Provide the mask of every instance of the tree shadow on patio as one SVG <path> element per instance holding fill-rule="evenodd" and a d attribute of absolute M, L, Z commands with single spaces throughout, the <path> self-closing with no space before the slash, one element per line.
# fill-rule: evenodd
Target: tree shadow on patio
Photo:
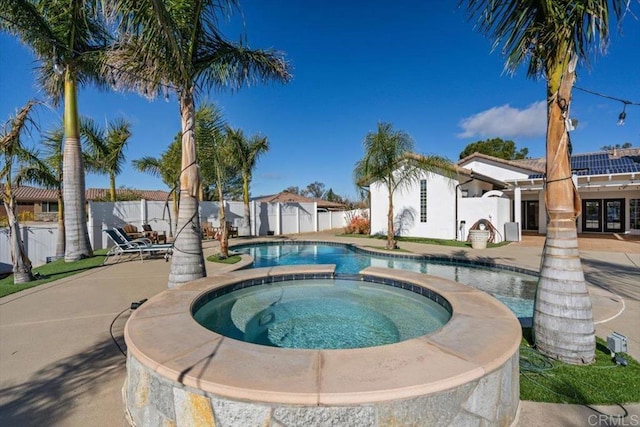
<path fill-rule="evenodd" d="M 638 277 L 640 277 L 640 268 L 631 266 L 625 266 L 615 263 L 592 259 L 581 259 L 582 263 L 585 268 L 585 278 L 588 283 L 616 294 L 622 297 L 640 301 L 640 286 L 638 283 Z"/>
<path fill-rule="evenodd" d="M 108 339 L 94 345 L 79 353 L 52 363 L 36 372 L 25 382 L 13 385 L 5 385 L 0 391 L 0 425 L 9 426 L 33 426 L 56 425 L 73 413 L 75 407 L 85 407 L 86 399 L 103 398 L 105 389 L 109 392 L 110 382 L 114 380 L 123 381 L 126 361 L 113 339 Z M 124 411 L 113 414 L 111 425 L 121 425 L 116 421 L 124 418 Z M 115 337 L 121 342 L 123 320 L 121 317 Z M 119 396 L 119 386 L 116 390 Z"/>

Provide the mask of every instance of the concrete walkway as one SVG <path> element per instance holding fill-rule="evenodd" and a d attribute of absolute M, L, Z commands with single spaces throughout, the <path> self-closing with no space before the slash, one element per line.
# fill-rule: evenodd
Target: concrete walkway
<path fill-rule="evenodd" d="M 142 263 L 134 258 L 130 261 L 105 266 L 5 297 L 0 299 L 0 426 L 126 426 L 121 395 L 125 372 L 125 358 L 121 350 L 126 351 L 122 335 L 131 302 L 151 297 L 165 289 L 170 265 L 161 259 L 146 260 Z M 590 284 L 598 336 L 604 338 L 614 330 L 627 336 L 630 355 L 640 360 L 640 241 L 580 238 L 580 245 L 585 275 Z M 538 236 L 526 236 L 523 241 L 502 247 L 483 250 L 403 243 L 402 248 L 418 253 L 441 254 L 479 260 L 483 259 L 538 270 L 543 240 Z M 518 426 L 626 425 L 619 420 L 608 420 L 587 407 L 576 405 L 560 405 L 522 402 Z M 331 233 L 288 236 L 297 240 L 336 240 L 371 245 L 383 245 L 385 241 L 337 238 Z M 629 412 L 628 422 L 640 422 L 640 404 L 624 405 Z M 206 256 L 217 251 L 217 243 L 206 241 L 203 245 Z M 230 268 L 223 265 L 207 262 L 208 271 Z M 614 414 L 622 412 L 620 408 L 605 407 L 602 412 Z M 230 243 L 240 243 L 244 239 L 233 239 Z"/>

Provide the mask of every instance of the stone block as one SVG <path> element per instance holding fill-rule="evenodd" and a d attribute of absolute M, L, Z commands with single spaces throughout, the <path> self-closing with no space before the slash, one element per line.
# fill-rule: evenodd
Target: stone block
<path fill-rule="evenodd" d="M 217 427 L 268 427 L 270 423 L 272 407 L 264 406 L 257 404 L 252 404 L 213 398 L 211 399 Z"/>
<path fill-rule="evenodd" d="M 174 403 L 176 418 L 176 423 L 177 427 L 206 426 L 216 427 L 211 403 L 208 397 L 199 394 L 195 394 L 175 387 L 173 390 Z"/>

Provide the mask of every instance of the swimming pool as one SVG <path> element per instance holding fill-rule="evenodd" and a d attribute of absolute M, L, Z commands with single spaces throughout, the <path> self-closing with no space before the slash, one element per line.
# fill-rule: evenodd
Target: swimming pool
<path fill-rule="evenodd" d="M 269 242 L 235 246 L 231 249 L 238 253 L 251 255 L 254 260 L 252 267 L 256 268 L 283 265 L 326 264 L 336 264 L 336 274 L 356 274 L 365 268 L 371 266 L 405 270 L 438 276 L 474 287 L 490 294 L 505 304 L 520 318 L 528 318 L 533 316 L 533 310 L 537 277 L 523 272 L 505 270 L 480 266 L 471 262 L 464 264 L 435 259 L 418 258 L 414 256 L 380 255 L 349 245 L 314 242 L 309 243 L 295 242 Z"/>

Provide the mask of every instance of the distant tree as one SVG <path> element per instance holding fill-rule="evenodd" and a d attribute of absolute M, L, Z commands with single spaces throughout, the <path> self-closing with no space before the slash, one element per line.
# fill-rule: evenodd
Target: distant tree
<path fill-rule="evenodd" d="M 627 149 L 632 147 L 632 143 L 628 142 L 627 142 L 623 144 L 607 145 L 601 147 L 600 150 L 605 151 L 609 151 L 615 149 Z"/>
<path fill-rule="evenodd" d="M 298 195 L 300 195 L 300 192 L 299 187 L 295 186 L 291 186 L 284 189 L 283 192 L 286 192 Z"/>
<path fill-rule="evenodd" d="M 320 182 L 315 182 L 311 183 L 302 191 L 302 195 L 307 197 L 311 197 L 319 199 L 323 198 L 325 194 L 325 184 Z"/>
<path fill-rule="evenodd" d="M 110 201 L 113 202 L 117 201 L 116 194 L 116 176 L 120 174 L 125 160 L 125 156 L 124 152 L 131 134 L 131 124 L 125 118 L 118 118 L 108 123 L 105 130 L 96 122 L 89 118 L 82 118 L 80 132 L 85 137 L 87 148 L 87 152 L 92 160 L 87 165 L 87 169 L 95 171 L 109 176 L 110 190 Z"/>
<path fill-rule="evenodd" d="M 418 156 L 413 153 L 414 141 L 406 132 L 394 130 L 391 123 L 378 123 L 376 132 L 369 132 L 364 139 L 365 154 L 363 158 L 356 163 L 354 171 L 354 181 L 359 188 L 377 182 L 382 183 L 388 192 L 387 235 L 387 249 L 397 249 L 395 238 L 393 210 L 393 198 L 395 191 L 403 188 L 412 184 L 425 172 L 438 170 L 448 175 L 452 165 L 448 160 L 438 156 Z"/>
<path fill-rule="evenodd" d="M 13 274 L 14 284 L 22 284 L 33 280 L 32 265 L 22 242 L 16 207 L 15 197 L 13 193 L 13 180 L 12 171 L 14 163 L 19 160 L 24 160 L 26 152 L 21 141 L 21 136 L 32 122 L 30 116 L 36 102 L 31 100 L 4 124 L 0 132 L 0 150 L 2 162 L 0 164 L 0 181 L 4 184 L 2 188 L 2 201 L 8 217 L 10 248 L 13 267 Z"/>
<path fill-rule="evenodd" d="M 335 193 L 333 191 L 331 187 L 325 194 L 325 200 L 332 202 L 341 203 L 343 202 L 343 198 Z"/>
<path fill-rule="evenodd" d="M 505 141 L 500 138 L 493 138 L 491 139 L 478 141 L 468 144 L 460 154 L 459 158 L 462 159 L 476 152 L 503 159 L 508 160 L 525 159 L 528 153 L 528 148 L 523 148 L 517 151 L 516 150 L 516 146 L 514 141 L 510 140 Z"/>

